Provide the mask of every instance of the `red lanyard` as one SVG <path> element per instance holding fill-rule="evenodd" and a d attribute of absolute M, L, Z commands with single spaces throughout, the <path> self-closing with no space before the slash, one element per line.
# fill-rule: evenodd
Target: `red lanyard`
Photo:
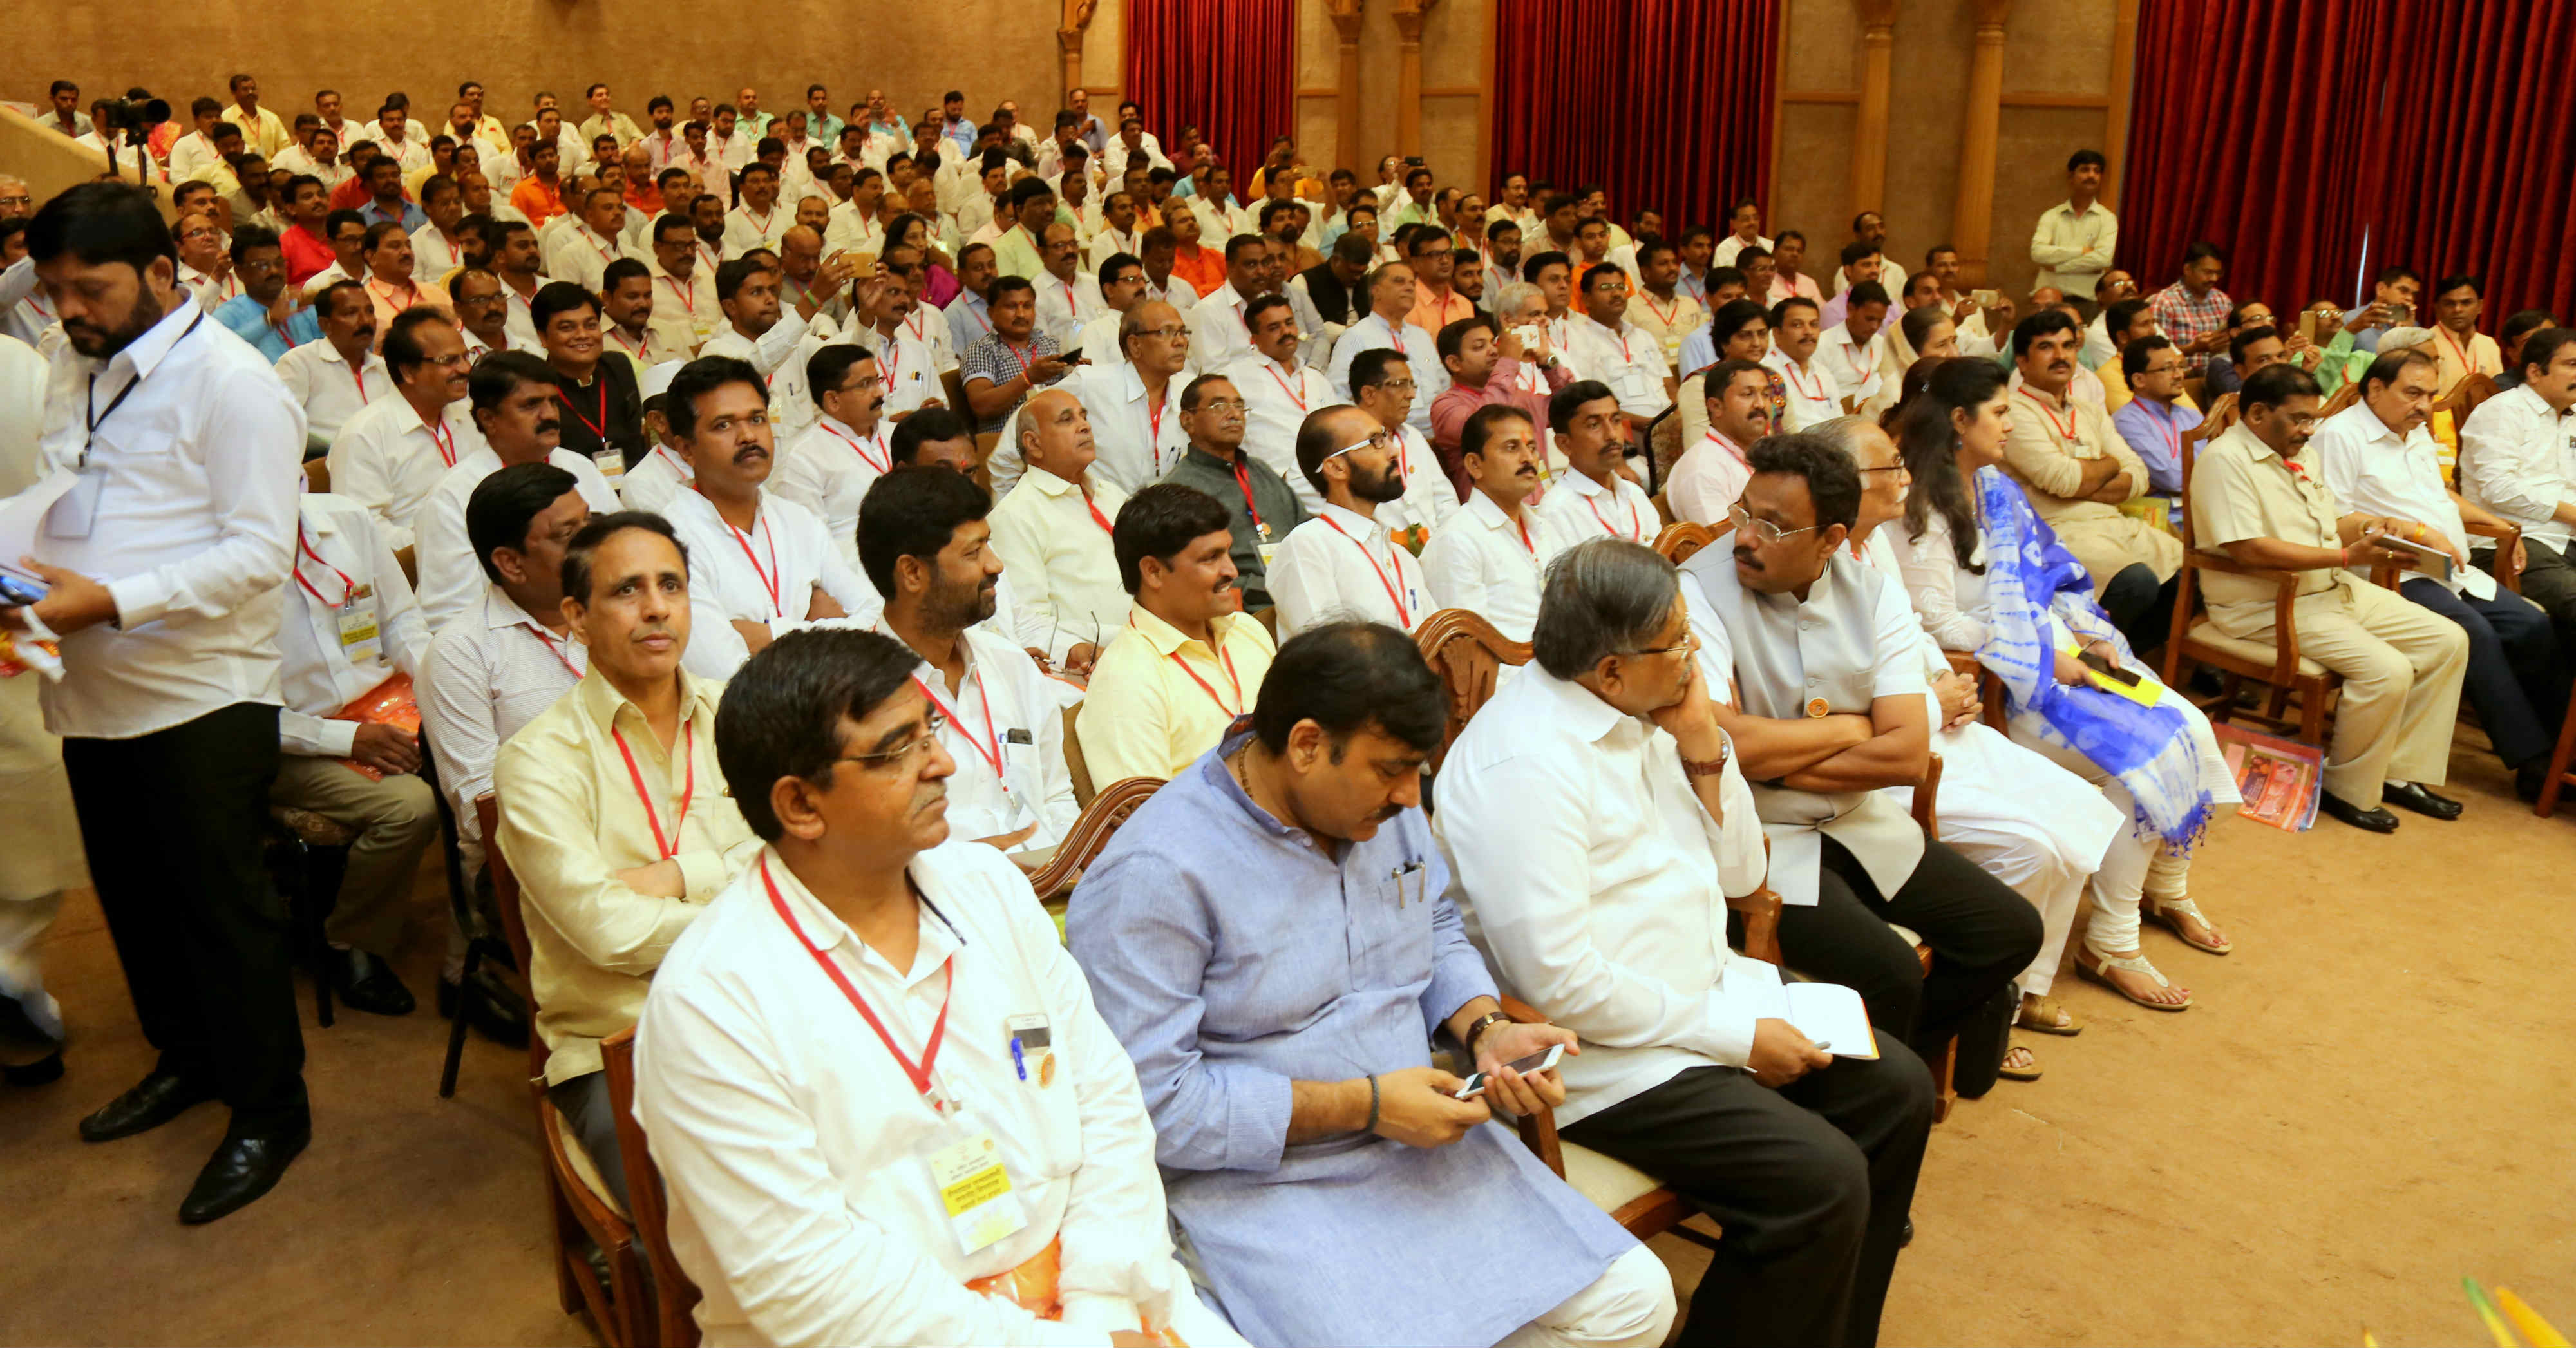
<path fill-rule="evenodd" d="M 586 225 L 582 229 L 583 236 L 606 261 L 613 263 L 619 259 L 619 253 L 604 242 L 594 233 L 590 232 Z"/>
<path fill-rule="evenodd" d="M 1153 454 L 1156 477 L 1161 476 L 1160 453 L 1160 426 L 1170 394 L 1167 386 L 1163 398 L 1149 402 L 1149 449 Z"/>
<path fill-rule="evenodd" d="M 1028 381 L 1034 387 L 1034 378 L 1027 356 L 1005 339 L 997 343 L 1016 360 L 1022 372 L 1022 378 Z M 1030 345 L 1030 349 L 1034 350 L 1034 340 Z"/>
<path fill-rule="evenodd" d="M 1650 312 L 1656 316 L 1660 324 L 1668 328 L 1675 322 L 1678 313 L 1681 296 L 1677 295 L 1669 310 L 1658 308 L 1655 304 L 1651 294 L 1641 294 L 1641 298 Z"/>
<path fill-rule="evenodd" d="M 2436 325 L 2435 334 L 2449 347 L 2462 366 L 2464 379 L 2467 375 L 2477 373 L 2466 349 L 2452 337 L 2446 328 Z"/>
<path fill-rule="evenodd" d="M 918 1092 L 937 1111 L 944 1111 L 944 1106 L 932 1096 L 932 1073 L 942 1044 L 954 986 L 953 958 L 943 961 L 944 981 L 941 1007 L 917 1064 L 897 1046 L 881 1021 L 851 983 L 806 934 L 786 904 L 770 873 L 765 854 L 760 863 L 762 878 L 774 908 L 803 947 L 863 1017 Z"/>
<path fill-rule="evenodd" d="M 2066 421 L 2061 423 L 2055 411 L 2026 386 L 2018 391 L 2041 410 L 2051 426 L 2068 443 L 2078 443 L 2079 439 L 2071 403 Z"/>
<path fill-rule="evenodd" d="M 680 282 L 666 272 L 660 277 L 671 290 L 674 295 L 682 299 L 685 311 L 694 314 L 694 280 L 684 288 Z"/>
<path fill-rule="evenodd" d="M 445 424 L 442 417 L 439 423 L 434 426 L 424 419 L 423 427 L 439 451 L 445 465 L 452 468 L 457 460 L 453 429 Z"/>
<path fill-rule="evenodd" d="M 1382 319 L 1388 327 L 1392 346 L 1401 355 L 1407 355 L 1404 341 L 1401 335 L 1401 328 L 1406 325 L 1403 320 L 1387 321 Z"/>
<path fill-rule="evenodd" d="M 1241 715 L 1242 689 L 1229 651 L 1218 650 L 1235 696 L 1235 706 L 1229 706 L 1208 681 L 1189 666 L 1178 651 L 1174 650 L 1166 655 L 1197 683 L 1229 718 Z M 1211 627 L 1212 640 L 1215 633 Z"/>
<path fill-rule="evenodd" d="M 1242 492 L 1248 515 L 1260 536 L 1267 540 L 1269 531 L 1259 515 L 1250 484 L 1247 469 L 1241 456 L 1244 451 L 1239 446 L 1232 467 L 1234 476 Z"/>
<path fill-rule="evenodd" d="M 1274 365 L 1265 362 L 1263 368 L 1302 414 L 1308 411 L 1308 402 L 1302 391 L 1303 387 L 1302 374 L 1297 389 L 1291 389 L 1287 382 Z"/>
<path fill-rule="evenodd" d="M 394 290 L 392 286 L 371 280 L 369 284 L 370 291 L 376 291 L 398 312 L 406 311 L 418 303 L 418 288 L 416 284 L 407 284 L 405 291 L 406 297 L 400 304 L 393 304 Z"/>
<path fill-rule="evenodd" d="M 889 391 L 894 387 L 900 365 L 902 350 L 900 338 L 890 335 L 881 335 L 880 349 L 877 355 L 883 366 L 883 382 Z"/>
<path fill-rule="evenodd" d="M 1328 517 L 1322 517 L 1324 523 L 1360 548 L 1376 573 L 1388 597 L 1397 610 L 1399 625 L 1409 630 L 1411 626 L 1408 606 L 1398 595 L 1394 586 L 1366 543 L 1349 535 L 1337 522 Z M 1399 561 L 1395 566 L 1400 576 L 1402 568 Z"/>
<path fill-rule="evenodd" d="M 1525 549 L 1535 560 L 1535 548 L 1528 529 L 1526 518 L 1516 515 L 1514 521 L 1518 528 L 1520 537 Z"/>
<path fill-rule="evenodd" d="M 362 405 L 366 405 L 368 400 L 363 380 L 363 369 L 361 364 L 349 364 L 355 386 Z"/>
<path fill-rule="evenodd" d="M 1082 494 L 1085 505 L 1095 522 L 1105 533 L 1114 537 L 1114 528 L 1111 522 L 1101 511 L 1096 502 L 1086 490 Z"/>
<path fill-rule="evenodd" d="M 1644 541 L 1645 537 L 1640 513 L 1633 501 L 1629 503 L 1632 520 L 1631 530 L 1626 536 L 1637 541 Z M 1617 535 L 1621 532 L 1610 525 L 1598 509 L 1597 499 L 1587 496 L 1586 504 L 1607 534 Z M 1609 491 L 1616 498 L 1615 484 Z"/>
<path fill-rule="evenodd" d="M 666 836 L 659 822 L 658 813 L 640 774 L 640 769 L 621 731 L 612 726 L 612 732 L 630 773 L 630 779 L 650 824 L 661 860 L 676 856 L 680 836 L 694 791 L 694 742 L 687 719 L 683 719 L 680 726 L 686 760 L 686 774 L 671 832 Z"/>
<path fill-rule="evenodd" d="M 328 600 L 301 573 L 300 562 L 294 569 L 295 579 L 318 602 L 327 608 L 336 609 L 343 607 L 354 597 L 355 583 L 352 578 L 321 557 L 307 541 L 303 524 L 299 518 L 298 527 L 298 545 L 303 554 L 330 570 L 343 582 L 344 590 L 342 598 L 337 601 Z"/>
<path fill-rule="evenodd" d="M 539 640 L 542 644 L 577 681 L 582 676 L 582 672 L 571 663 L 563 648 L 564 644 L 532 620 L 521 624 Z"/>
<path fill-rule="evenodd" d="M 977 312 L 971 302 L 967 307 L 966 312 L 981 326 L 985 333 L 990 334 L 993 330 L 991 324 L 985 314 Z"/>
<path fill-rule="evenodd" d="M 848 444 L 869 468 L 881 474 L 890 471 L 890 462 L 882 462 L 870 456 L 863 442 L 842 434 L 837 428 L 825 423 L 823 428 Z"/>
<path fill-rule="evenodd" d="M 1740 463 L 1749 467 L 1749 458 L 1746 451 L 1720 432 L 1712 429 L 1706 437 L 1706 442 L 1718 444 Z M 1632 504 L 1632 515 L 1635 510 Z"/>
<path fill-rule="evenodd" d="M 2179 460 L 2180 433 L 2177 422 L 2171 410 L 2148 398 L 2139 398 L 2134 400 L 2140 403 L 2148 412 L 2162 423 L 2165 438 L 2178 464 Z"/>
<path fill-rule="evenodd" d="M 765 544 L 770 556 L 770 567 L 764 571 L 749 547 L 749 535 L 731 525 L 729 521 L 723 521 L 764 586 L 772 602 L 774 616 L 784 618 L 780 587 L 781 577 L 775 547 L 774 532 L 765 531 L 765 520 L 755 519 L 754 531 L 766 534 Z"/>
<path fill-rule="evenodd" d="M 598 392 L 598 420 L 594 424 L 590 418 L 583 416 L 560 385 L 556 389 L 556 395 L 578 422 L 586 427 L 603 446 L 607 444 L 605 433 L 606 418 L 606 379 L 595 372 L 593 380 Z"/>
<path fill-rule="evenodd" d="M 1784 358 L 1777 368 L 1789 381 L 1793 389 L 1804 399 L 1818 401 L 1824 400 L 1821 375 L 1809 376 L 1815 384 L 1811 392 L 1802 382 L 1796 362 Z"/>
<path fill-rule="evenodd" d="M 612 326 L 607 331 L 607 339 L 616 343 L 633 357 L 640 361 L 644 354 L 644 342 L 627 339 L 619 328 Z"/>
<path fill-rule="evenodd" d="M 980 668 L 971 677 L 979 696 L 979 704 L 984 715 L 986 739 L 978 740 L 959 715 L 941 699 L 928 682 L 915 675 L 914 680 L 934 706 L 940 711 L 950 725 L 955 726 L 982 760 L 988 763 L 1006 794 L 1009 789 L 1004 773 L 1000 734 L 991 717 L 988 692 Z"/>

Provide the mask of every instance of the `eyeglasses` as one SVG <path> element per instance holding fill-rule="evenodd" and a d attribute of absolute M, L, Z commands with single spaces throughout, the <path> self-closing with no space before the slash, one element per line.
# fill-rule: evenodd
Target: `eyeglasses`
<path fill-rule="evenodd" d="M 1183 325 L 1174 324 L 1151 329 L 1139 329 L 1134 335 L 1165 341 L 1171 340 L 1184 334 L 1187 330 Z"/>
<path fill-rule="evenodd" d="M 1393 392 L 1400 392 L 1409 394 L 1416 391 L 1417 385 L 1414 380 L 1384 380 L 1378 387 Z"/>
<path fill-rule="evenodd" d="M 1863 474 L 1880 473 L 1893 473 L 1910 477 L 1910 470 L 1902 461 L 1889 465 L 1860 467 L 1858 471 Z"/>
<path fill-rule="evenodd" d="M 884 388 L 884 381 L 881 376 L 871 374 L 862 377 L 838 391 L 863 393 Z"/>
<path fill-rule="evenodd" d="M 1739 536 L 1753 537 L 1763 543 L 1776 543 L 1786 538 L 1815 530 L 1817 526 L 1785 531 L 1769 521 L 1753 518 L 1740 503 L 1729 508 L 1728 518 Z"/>
<path fill-rule="evenodd" d="M 427 362 L 444 368 L 455 369 L 469 368 L 473 363 L 473 358 L 464 352 L 440 356 L 429 356 L 424 358 Z"/>
<path fill-rule="evenodd" d="M 1373 447 L 1383 451 L 1392 451 L 1398 442 L 1393 432 L 1381 429 L 1363 440 L 1344 447 L 1326 456 L 1321 462 L 1328 462 L 1335 458 L 1350 454 L 1359 450 Z"/>
<path fill-rule="evenodd" d="M 936 745 L 938 736 L 947 724 L 947 716 L 934 710 L 925 715 L 925 734 L 896 748 L 875 754 L 845 755 L 835 759 L 834 763 L 848 762 L 861 764 L 873 770 L 882 768 L 900 771 L 909 768 L 925 753 Z"/>
<path fill-rule="evenodd" d="M 1695 631 L 1686 630 L 1680 642 L 1667 646 L 1637 649 L 1623 653 L 1632 656 L 1649 656 L 1688 652 L 1697 649 L 1700 643 Z"/>

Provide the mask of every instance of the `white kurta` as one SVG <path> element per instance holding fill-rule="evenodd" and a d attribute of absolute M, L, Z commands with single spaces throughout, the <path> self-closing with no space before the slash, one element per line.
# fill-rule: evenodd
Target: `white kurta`
<path fill-rule="evenodd" d="M 1435 532 L 1420 558 L 1437 607 L 1468 609 L 1488 619 L 1506 639 L 1527 643 L 1534 627 L 1546 564 L 1568 545 L 1557 529 L 1526 504 L 1517 517 L 1506 515 L 1499 504 L 1481 490 L 1475 490 L 1448 526 Z"/>
<path fill-rule="evenodd" d="M 1355 619 L 1382 622 L 1410 632 L 1432 609 L 1432 592 L 1421 564 L 1409 551 L 1393 542 L 1383 524 L 1328 502 L 1318 514 L 1292 530 L 1281 544 L 1268 572 L 1269 589 L 1276 603 L 1279 635 L 1283 643 L 1296 633 L 1332 620 Z"/>
<path fill-rule="evenodd" d="M 774 636 L 820 623 L 865 627 L 876 622 L 884 604 L 871 585 L 833 551 L 820 520 L 803 506 L 765 490 L 749 534 L 732 527 L 702 494 L 692 491 L 675 494 L 663 512 L 688 550 L 691 630 L 683 664 L 693 675 L 718 680 L 730 677 L 751 654 L 741 634 L 731 624 L 738 619 L 762 624 Z M 813 594 L 818 589 L 832 598 L 848 616 L 837 620 L 807 620 Z"/>

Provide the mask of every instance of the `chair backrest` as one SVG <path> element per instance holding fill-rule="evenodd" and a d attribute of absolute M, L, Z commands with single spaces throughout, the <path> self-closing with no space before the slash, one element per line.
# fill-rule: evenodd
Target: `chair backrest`
<path fill-rule="evenodd" d="M 1669 528 L 1677 522 L 1669 500 L 1669 489 L 1655 491 L 1650 499 L 1658 514 L 1659 524 L 1663 527 Z"/>
<path fill-rule="evenodd" d="M 1079 807 L 1088 807 L 1097 794 L 1083 753 L 1077 723 L 1080 703 L 1064 709 L 1062 735 L 1065 757 L 1072 787 Z"/>
<path fill-rule="evenodd" d="M 1731 521 L 1714 528 L 1693 522 L 1668 523 L 1660 532 L 1652 544 L 1657 552 L 1676 565 L 1681 564 L 1731 530 Z"/>
<path fill-rule="evenodd" d="M 1441 678 L 1449 697 L 1448 715 L 1441 745 L 1430 762 L 1434 774 L 1468 721 L 1494 693 L 1502 665 L 1524 665 L 1532 658 L 1529 644 L 1505 639 L 1485 617 L 1465 609 L 1443 609 L 1427 617 L 1416 630 L 1417 645 L 1426 661 Z"/>
<path fill-rule="evenodd" d="M 695 1348 L 699 1336 L 692 1311 L 702 1294 L 677 1263 L 668 1239 L 668 1204 L 664 1186 L 641 1123 L 635 1116 L 634 1028 L 627 1027 L 601 1041 L 603 1065 L 628 1192 L 628 1207 L 635 1231 L 643 1238 L 653 1275 L 658 1332 L 651 1341 L 660 1348 Z"/>
<path fill-rule="evenodd" d="M 2318 414 L 2320 419 L 2333 416 L 2348 409 L 2361 398 L 2361 380 L 2349 380 L 2320 407 Z"/>
<path fill-rule="evenodd" d="M 417 582 L 416 546 L 407 544 L 395 553 L 395 559 L 407 583 L 416 586 Z"/>
<path fill-rule="evenodd" d="M 1041 901 L 1063 896 L 1077 883 L 1083 870 L 1098 856 L 1116 830 L 1163 784 L 1164 778 L 1136 777 L 1119 780 L 1101 791 L 1083 809 L 1048 863 L 1029 878 Z"/>
<path fill-rule="evenodd" d="M 531 1022 L 537 1014 L 531 952 L 520 889 L 497 837 L 497 796 L 488 793 L 477 798 L 475 808 L 493 886 L 495 902 L 515 964 L 528 986 Z M 542 1077 L 548 1052 L 541 1038 L 532 1028 L 528 1046 L 531 1077 Z"/>
<path fill-rule="evenodd" d="M 1249 611 L 1253 617 L 1261 623 L 1276 644 L 1278 638 L 1278 618 L 1276 606 L 1272 605 Z"/>
<path fill-rule="evenodd" d="M 312 493 L 328 493 L 331 489 L 331 479 L 327 458 L 313 458 L 304 461 L 302 466 L 307 480 L 307 490 Z"/>

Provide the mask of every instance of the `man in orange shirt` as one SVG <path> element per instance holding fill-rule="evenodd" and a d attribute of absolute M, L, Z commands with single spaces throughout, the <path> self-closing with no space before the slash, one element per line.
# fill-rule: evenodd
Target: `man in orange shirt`
<path fill-rule="evenodd" d="M 1411 234 L 1407 246 L 1415 279 L 1416 302 L 1406 321 L 1426 332 L 1436 334 L 1451 322 L 1473 316 L 1475 308 L 1467 298 L 1455 292 L 1452 282 L 1455 264 L 1451 234 L 1436 225 L 1418 228 Z"/>
<path fill-rule="evenodd" d="M 529 148 L 531 171 L 512 190 L 510 204 L 526 217 L 531 227 L 542 227 L 547 221 L 565 210 L 559 173 L 560 149 L 555 143 L 541 139 Z"/>

